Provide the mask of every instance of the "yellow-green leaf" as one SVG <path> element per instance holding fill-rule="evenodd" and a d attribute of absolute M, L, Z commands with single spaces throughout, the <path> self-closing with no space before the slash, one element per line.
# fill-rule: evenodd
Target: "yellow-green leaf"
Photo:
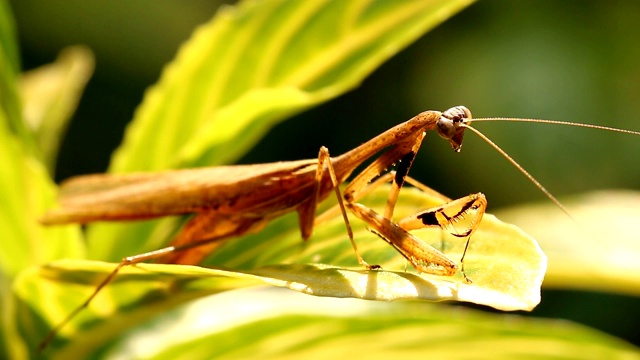
<path fill-rule="evenodd" d="M 17 135 L 21 141 L 27 145 L 32 145 L 31 141 L 32 139 L 22 119 L 21 113 L 21 109 L 16 82 L 18 77 L 19 69 L 19 57 L 17 41 L 17 33 L 15 27 L 15 23 L 10 5 L 7 1 L 0 1 L 0 110 L 3 114 L 3 120 L 11 131 L 13 135 Z"/>
<path fill-rule="evenodd" d="M 23 108 L 24 119 L 31 131 L 35 134 L 36 140 L 49 171 L 53 173 L 60 143 L 66 129 L 67 124 L 76 108 L 83 90 L 93 71 L 94 61 L 92 52 L 87 47 L 77 46 L 64 49 L 55 62 L 29 71 L 23 74 L 20 82 Z"/>
<path fill-rule="evenodd" d="M 84 334 L 92 333 L 93 342 L 105 342 L 120 332 L 125 325 L 134 325 L 188 300 L 237 288 L 265 284 L 283 287 L 313 295 L 381 300 L 418 299 L 437 301 L 452 300 L 471 302 L 506 310 L 531 310 L 540 300 L 540 288 L 546 266 L 546 258 L 534 241 L 514 226 L 502 223 L 490 215 L 486 215 L 473 237 L 465 261 L 467 274 L 475 282 L 466 285 L 462 276 L 444 277 L 418 273 L 410 268 L 405 272 L 405 261 L 395 250 L 365 229 L 365 223 L 354 218 L 352 223 L 361 253 L 371 263 L 381 264 L 383 271 L 366 271 L 357 262 L 347 238 L 342 219 L 338 216 L 318 226 L 315 234 L 306 245 L 301 241 L 295 216 L 286 216 L 275 221 L 260 234 L 232 240 L 209 260 L 211 264 L 219 263 L 215 269 L 177 265 L 159 265 L 141 264 L 135 267 L 125 267 L 112 284 L 106 287 L 90 308 L 63 330 L 62 337 L 73 336 L 80 330 Z M 98 283 L 114 269 L 116 264 L 69 259 L 23 273 L 14 288 L 40 320 L 27 323 L 52 325 L 59 322 L 89 295 Z M 459 259 L 464 246 L 464 239 L 445 235 L 439 230 L 415 231 L 424 241 L 440 248 L 453 259 Z M 401 195 L 396 214 L 400 217 L 421 208 L 433 207 L 441 199 L 407 187 Z M 384 206 L 389 187 L 382 187 L 367 196 L 367 204 L 375 208 Z M 44 334 L 47 326 L 28 330 Z M 45 303 L 39 301 L 45 294 L 51 300 Z"/>
<path fill-rule="evenodd" d="M 179 51 L 175 60 L 166 67 L 158 83 L 148 91 L 129 128 L 124 143 L 115 155 L 111 167 L 112 172 L 155 170 L 179 167 L 210 166 L 230 163 L 246 151 L 276 122 L 304 109 L 337 96 L 356 86 L 379 65 L 427 31 L 469 4 L 470 0 L 452 0 L 384 2 L 367 0 L 329 1 L 298 1 L 273 0 L 269 1 L 242 1 L 236 5 L 222 7 L 210 22 L 199 27 Z"/>
<path fill-rule="evenodd" d="M 639 349 L 628 343 L 580 325 L 565 321 L 526 318 L 513 315 L 488 314 L 463 308 L 412 302 L 385 303 L 313 297 L 275 289 L 253 289 L 209 297 L 168 314 L 149 326 L 134 330 L 121 342 L 107 351 L 109 356 L 128 358 L 152 357 L 156 359 L 172 359 L 181 358 L 196 359 L 227 358 L 231 359 L 259 357 L 264 358 L 293 359 L 361 358 L 372 359 L 470 359 L 485 356 L 492 359 L 590 358 L 597 359 L 637 359 Z M 230 311 L 230 305 L 237 305 L 242 311 Z"/>
<path fill-rule="evenodd" d="M 2 314 L 2 320 L 0 324 L 0 347 L 2 354 L 14 358 L 23 357 L 27 350 L 18 330 L 18 317 L 12 292 L 7 291 L 14 277 L 24 268 L 53 260 L 65 256 L 80 256 L 85 247 L 80 242 L 79 226 L 73 225 L 54 228 L 44 228 L 36 220 L 47 209 L 52 207 L 55 200 L 55 186 L 43 165 L 39 160 L 32 144 L 31 132 L 26 131 L 21 115 L 13 112 L 20 107 L 14 92 L 15 87 L 13 74 L 7 72 L 10 68 L 11 54 L 6 53 L 9 39 L 8 35 L 3 33 L 1 37 L 0 72 L 0 126 L 0 233 L 2 237 L 2 246 L 0 246 L 0 310 Z M 4 2 L 0 2 L 0 28 L 6 29 L 9 14 L 4 12 L 8 9 Z"/>
<path fill-rule="evenodd" d="M 453 299 L 476 302 L 502 309 L 531 309 L 540 301 L 539 288 L 546 270 L 546 258 L 535 241 L 515 226 L 501 222 L 487 213 L 478 230 L 472 237 L 465 260 L 465 270 L 474 283 L 470 286 L 464 286 L 464 280 L 460 274 L 450 280 L 437 276 L 421 274 L 420 276 L 443 286 L 436 291 L 441 299 Z M 210 257 L 206 264 L 248 270 L 265 266 L 286 263 L 320 263 L 356 269 L 363 268 L 358 263 L 348 239 L 342 218 L 338 215 L 325 223 L 316 225 L 314 234 L 305 244 L 301 240 L 296 215 L 280 218 L 260 233 L 227 242 Z M 393 248 L 368 231 L 365 222 L 351 216 L 351 223 L 360 253 L 368 263 L 381 265 L 385 270 L 402 271 L 408 266 L 408 272 L 416 272 Z M 412 232 L 426 243 L 442 251 L 451 259 L 459 262 L 465 245 L 465 240 L 451 235 L 439 229 L 426 229 Z M 419 210 L 441 205 L 442 200 L 413 188 L 405 187 L 402 191 L 394 215 L 396 219 L 412 214 Z M 380 212 L 385 207 L 389 186 L 383 186 L 363 198 L 364 204 Z M 402 278 L 389 275 L 391 281 L 405 282 Z"/>
<path fill-rule="evenodd" d="M 10 130 L 3 112 L 0 110 L 0 234 L 2 234 L 2 246 L 0 246 L 0 272 L 12 278 L 21 270 L 31 265 L 40 264 L 65 256 L 76 257 L 80 255 L 85 246 L 80 243 L 79 225 L 72 225 L 45 228 L 36 221 L 46 210 L 52 207 L 55 201 L 55 185 L 42 164 L 26 149 L 26 145 L 20 142 L 20 138 Z"/>
<path fill-rule="evenodd" d="M 44 353 L 54 359 L 77 358 L 140 358 L 169 359 L 249 358 L 259 354 L 263 358 L 325 358 L 331 355 L 350 355 L 369 358 L 400 356 L 450 358 L 472 358 L 478 354 L 489 354 L 492 358 L 539 357 L 572 358 L 587 351 L 594 358 L 635 358 L 639 349 L 625 342 L 591 329 L 565 321 L 526 318 L 513 315 L 488 314 L 459 307 L 412 302 L 376 302 L 306 296 L 276 288 L 250 287 L 245 289 L 210 296 L 164 312 L 151 322 L 125 330 L 124 326 L 145 316 L 148 307 L 133 308 L 125 317 L 117 315 L 109 319 L 115 323 L 108 330 L 121 335 L 113 339 L 103 337 L 105 328 L 97 327 L 78 333 L 72 342 L 55 344 Z"/>

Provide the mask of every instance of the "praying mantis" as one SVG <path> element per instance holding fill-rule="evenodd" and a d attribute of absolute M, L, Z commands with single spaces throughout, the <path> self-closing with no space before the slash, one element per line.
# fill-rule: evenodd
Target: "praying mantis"
<path fill-rule="evenodd" d="M 435 192 L 407 175 L 427 132 L 432 130 L 449 142 L 455 152 L 460 152 L 465 129 L 469 129 L 485 140 L 515 166 L 555 203 L 566 212 L 561 203 L 527 172 L 494 143 L 470 125 L 472 121 L 504 120 L 542 122 L 596 128 L 640 135 L 636 132 L 592 125 L 545 120 L 492 118 L 473 119 L 470 111 L 461 105 L 443 111 L 425 111 L 339 156 L 331 157 L 327 148 L 322 146 L 316 159 L 260 164 L 177 170 L 154 173 L 137 173 L 122 175 L 90 175 L 73 178 L 63 183 L 60 190 L 60 207 L 45 214 L 40 221 L 46 225 L 103 221 L 146 219 L 179 214 L 194 214 L 171 244 L 166 248 L 124 258 L 81 305 L 50 332 L 41 345 L 43 349 L 60 329 L 92 301 L 117 274 L 122 267 L 150 260 L 164 263 L 197 264 L 224 240 L 260 230 L 270 221 L 286 213 L 297 211 L 301 235 L 306 241 L 312 234 L 318 203 L 335 193 L 344 220 L 348 236 L 359 263 L 371 271 L 380 267 L 366 262 L 358 252 L 347 214 L 347 210 L 365 222 L 375 234 L 391 245 L 419 271 L 436 275 L 451 276 L 460 271 L 465 281 L 471 283 L 464 270 L 464 260 L 471 236 L 478 227 L 487 206 L 487 200 L 482 193 L 472 194 L 436 207 L 418 212 L 396 222 L 392 220 L 394 208 L 401 188 L 406 181 L 426 192 Z M 423 242 L 408 231 L 426 227 L 439 227 L 460 238 L 466 238 L 466 245 L 459 266 L 440 251 Z M 375 187 L 384 182 L 392 182 L 383 215 L 357 202 Z M 342 193 L 338 187 L 363 163 L 384 150 L 388 150 L 372 162 L 349 183 Z M 386 171 L 395 163 L 396 171 Z"/>
<path fill-rule="evenodd" d="M 367 264 L 358 252 L 346 212 L 347 208 L 366 222 L 377 224 L 375 212 L 368 211 L 356 203 L 371 187 L 386 181 L 392 182 L 383 218 L 390 221 L 400 189 L 407 178 L 408 172 L 427 131 L 432 129 L 449 141 L 455 152 L 461 149 L 465 121 L 470 122 L 471 112 L 460 105 L 444 112 L 426 111 L 388 130 L 341 156 L 331 158 L 326 147 L 321 148 L 317 159 L 250 165 L 241 165 L 121 175 L 90 175 L 73 178 L 62 184 L 60 191 L 60 208 L 49 211 L 40 221 L 44 224 L 85 223 L 95 221 L 144 219 L 177 214 L 196 213 L 168 248 L 122 259 L 121 266 L 156 259 L 166 263 L 185 264 L 197 264 L 225 239 L 260 230 L 269 221 L 291 211 L 298 213 L 301 234 L 303 239 L 308 239 L 312 233 L 317 204 L 335 192 L 347 228 L 347 232 L 359 263 L 372 270 L 377 266 Z M 477 212 L 476 219 L 459 235 L 465 237 L 475 231 L 487 205 L 483 194 L 474 194 L 438 208 L 424 211 L 401 221 L 412 229 L 419 227 L 415 221 L 422 222 L 423 226 L 445 226 L 466 214 L 473 211 Z M 422 258 L 408 259 L 418 270 L 439 275 L 453 275 L 458 267 L 453 261 L 433 260 L 429 257 L 439 253 L 436 249 L 429 249 Z M 408 252 L 399 234 L 391 234 L 388 229 L 390 222 L 374 226 L 375 230 L 404 255 Z M 387 147 L 391 148 L 366 167 L 341 193 L 338 186 L 345 181 L 358 166 Z M 398 163 L 397 171 L 387 173 L 375 182 L 371 182 L 394 163 Z M 443 220 L 426 214 L 445 214 Z"/>

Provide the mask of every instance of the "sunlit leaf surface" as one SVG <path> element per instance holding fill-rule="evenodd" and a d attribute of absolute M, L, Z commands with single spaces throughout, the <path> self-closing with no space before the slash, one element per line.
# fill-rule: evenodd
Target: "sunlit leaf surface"
<path fill-rule="evenodd" d="M 258 234 L 240 239 L 231 240 L 210 259 L 210 263 L 225 262 L 214 269 L 190 266 L 145 264 L 124 268 L 113 283 L 106 287 L 93 304 L 61 332 L 58 344 L 64 344 L 63 338 L 92 332 L 92 341 L 102 343 L 121 333 L 122 329 L 144 321 L 188 300 L 233 289 L 265 284 L 288 288 L 308 294 L 329 297 L 351 297 L 374 300 L 418 299 L 435 301 L 452 300 L 471 302 L 505 310 L 531 310 L 540 300 L 540 287 L 546 267 L 546 258 L 533 239 L 514 226 L 502 223 L 486 214 L 483 222 L 473 237 L 466 259 L 467 274 L 474 282 L 467 285 L 460 274 L 450 278 L 419 273 L 409 267 L 405 273 L 405 261 L 394 249 L 366 230 L 362 221 L 353 220 L 355 235 L 364 257 L 382 266 L 383 271 L 367 271 L 358 265 L 345 233 L 344 224 L 339 216 L 318 226 L 315 234 L 306 245 L 301 241 L 295 215 L 283 217 Z M 114 268 L 115 264 L 90 261 L 66 260 L 24 272 L 16 284 L 16 291 L 33 310 L 31 314 L 40 320 L 28 322 L 43 325 L 29 331 L 43 334 L 81 303 Z M 440 248 L 453 259 L 458 259 L 464 247 L 464 240 L 432 230 L 414 232 L 424 240 Z M 428 208 L 441 201 L 417 190 L 408 188 L 403 190 L 397 210 L 397 217 L 422 207 Z M 387 187 L 382 187 L 367 197 L 367 204 L 377 208 L 386 201 Z M 45 303 L 38 300 L 45 296 L 51 300 Z"/>
<path fill-rule="evenodd" d="M 487 354 L 496 359 L 583 358 L 586 353 L 593 358 L 609 358 L 632 359 L 637 357 L 638 349 L 629 344 L 597 331 L 565 321 L 526 318 L 513 315 L 495 316 L 464 308 L 413 302 L 400 302 L 388 303 L 308 296 L 276 288 L 253 287 L 207 297 L 164 313 L 153 321 L 124 332 L 114 341 L 96 345 L 99 333 L 90 331 L 79 334 L 77 340 L 56 352 L 50 351 L 54 359 L 85 358 L 90 354 L 95 358 L 147 358 L 162 359 L 259 358 L 308 359 L 347 356 L 358 358 L 386 359 L 391 357 L 476 358 L 478 354 Z M 139 315 L 129 314 L 129 318 L 134 319 Z M 120 324 L 126 323 L 126 319 L 120 319 Z"/>

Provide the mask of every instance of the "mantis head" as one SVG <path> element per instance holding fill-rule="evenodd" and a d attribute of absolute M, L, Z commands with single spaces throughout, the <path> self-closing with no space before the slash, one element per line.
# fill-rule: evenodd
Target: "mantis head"
<path fill-rule="evenodd" d="M 436 126 L 437 133 L 443 138 L 449 141 L 455 152 L 460 152 L 462 144 L 465 126 L 463 124 L 470 124 L 472 117 L 470 110 L 463 106 L 456 106 L 444 111 L 438 120 Z"/>

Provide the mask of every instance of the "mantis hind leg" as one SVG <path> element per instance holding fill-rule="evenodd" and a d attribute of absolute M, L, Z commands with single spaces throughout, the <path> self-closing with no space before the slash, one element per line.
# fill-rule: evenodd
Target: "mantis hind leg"
<path fill-rule="evenodd" d="M 301 204 L 298 208 L 299 220 L 302 237 L 306 240 L 311 234 L 316 218 L 315 213 L 317 208 L 317 204 L 320 199 L 323 188 L 325 185 L 325 173 L 328 173 L 331 187 L 335 192 L 338 203 L 346 228 L 348 236 L 359 263 L 369 269 L 379 269 L 379 265 L 370 265 L 364 260 L 360 254 L 354 239 L 353 231 L 349 221 L 346 209 L 337 178 L 328 149 L 321 146 L 318 157 L 318 166 L 316 174 L 314 189 L 314 194 L 306 201 Z"/>
<path fill-rule="evenodd" d="M 227 239 L 242 235 L 262 229 L 268 220 L 261 218 L 228 217 L 213 211 L 201 211 L 189 220 L 185 226 L 175 239 L 171 242 L 171 246 L 177 249 L 159 258 L 157 262 L 173 264 L 178 264 L 195 265 L 200 263 Z"/>

